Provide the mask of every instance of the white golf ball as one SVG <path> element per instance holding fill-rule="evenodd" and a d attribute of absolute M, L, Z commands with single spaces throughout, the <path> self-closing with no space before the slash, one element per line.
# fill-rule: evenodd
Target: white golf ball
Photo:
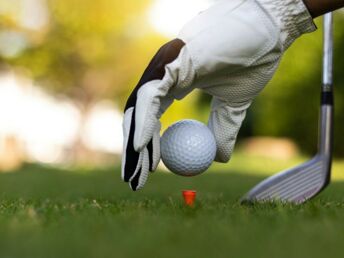
<path fill-rule="evenodd" d="M 216 142 L 212 133 L 208 127 L 202 123 L 194 120 L 182 120 L 175 123 L 168 128 L 164 133 L 161 139 L 161 158 L 166 167 L 174 173 L 183 176 L 195 176 L 207 170 L 214 160 L 216 153 Z"/>

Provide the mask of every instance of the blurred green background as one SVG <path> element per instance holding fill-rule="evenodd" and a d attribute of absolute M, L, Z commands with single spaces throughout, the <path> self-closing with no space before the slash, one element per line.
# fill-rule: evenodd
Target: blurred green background
<path fill-rule="evenodd" d="M 299 39 L 285 54 L 277 74 L 252 105 L 240 132 L 238 145 L 229 164 L 215 164 L 201 176 L 189 178 L 175 176 L 171 173 L 161 173 L 164 167 L 150 177 L 146 187 L 142 191 L 133 193 L 120 179 L 120 160 L 122 148 L 122 111 L 127 98 L 153 55 L 162 44 L 175 37 L 182 24 L 214 2 L 206 0 L 0 0 L 0 171 L 13 173 L 0 173 L 0 257 L 189 257 L 309 257 L 343 257 L 342 244 L 343 219 L 344 139 L 343 130 L 344 112 L 344 11 L 335 12 L 335 161 L 333 165 L 333 176 L 335 180 L 327 190 L 316 199 L 301 206 L 279 204 L 247 206 L 239 205 L 239 198 L 249 189 L 267 176 L 306 160 L 317 150 L 317 129 L 321 79 L 322 35 L 321 19 L 316 20 L 318 30 Z M 207 123 L 210 97 L 196 90 L 184 99 L 175 103 L 162 118 L 164 128 L 181 118 L 195 118 Z M 197 189 L 197 200 L 195 209 L 182 206 L 181 189 Z"/>
<path fill-rule="evenodd" d="M 0 114 L 2 138 L 4 153 L 10 153 L 8 169 L 17 160 L 58 163 L 103 164 L 114 161 L 114 156 L 121 156 L 121 131 L 120 124 L 121 112 L 125 102 L 152 56 L 163 43 L 173 38 L 182 24 L 214 1 L 131 0 L 127 1 L 111 0 L 12 0 L 0 2 L 0 78 L 8 78 L 0 81 L 1 85 L 7 85 L 10 77 L 16 82 L 14 87 L 27 89 L 12 91 L 10 86 L 1 95 L 8 100 L 5 93 L 12 92 L 12 105 L 2 105 Z M 316 146 L 320 86 L 321 82 L 322 35 L 321 20 L 317 19 L 318 30 L 314 33 L 303 36 L 288 50 L 275 77 L 253 104 L 249 111 L 239 136 L 239 141 L 254 137 L 283 137 L 296 146 L 293 152 L 309 155 L 316 151 Z M 342 10 L 335 13 L 335 99 L 336 103 L 335 128 L 335 157 L 344 157 L 344 137 L 341 123 L 344 119 L 344 80 L 342 74 L 344 67 L 344 25 L 344 14 Z M 164 128 L 175 121 L 184 118 L 194 118 L 206 122 L 208 114 L 210 97 L 196 91 L 183 100 L 174 104 L 162 119 Z M 23 105 L 25 98 L 17 98 L 14 94 L 46 96 L 54 105 L 46 106 L 42 105 L 32 109 L 28 106 Z M 60 99 L 65 104 L 73 107 L 73 111 L 64 108 L 56 115 L 48 110 L 58 109 Z M 18 121 L 27 116 L 26 124 L 32 124 L 27 129 Z M 272 141 L 272 145 L 283 146 L 276 138 L 266 138 Z M 31 119 L 32 113 L 40 113 L 44 109 L 46 113 Z M 74 129 L 65 128 L 69 121 L 74 121 Z M 41 136 L 47 134 L 45 143 L 39 143 Z M 46 144 L 51 137 L 55 139 L 49 148 Z M 258 143 L 258 149 L 265 144 L 264 140 Z M 14 111 L 18 104 L 22 105 L 20 111 Z M 75 116 L 63 119 L 75 111 Z M 37 135 L 32 138 L 29 134 L 35 131 Z M 43 130 L 45 123 L 51 125 Z M 64 138 L 58 139 L 62 135 L 70 135 Z M 62 117 L 57 123 L 55 117 Z M 112 138 L 117 140 L 111 144 Z M 33 125 L 38 124 L 38 130 Z M 27 146 L 41 146 L 36 148 Z"/>
<path fill-rule="evenodd" d="M 52 143 L 55 149 L 61 148 L 59 162 L 89 162 L 88 157 L 97 151 L 103 154 L 120 154 L 120 119 L 114 120 L 112 126 L 109 118 L 103 122 L 90 122 L 90 117 L 98 103 L 107 103 L 107 107 L 119 116 L 126 100 L 150 59 L 161 45 L 175 36 L 184 19 L 186 21 L 201 9 L 211 5 L 213 1 L 185 1 L 183 9 L 185 13 L 181 12 L 180 3 L 166 0 L 155 1 L 151 0 L 130 1 L 104 0 L 95 1 L 83 0 L 14 0 L 0 2 L 0 66 L 2 77 L 12 75 L 17 82 L 16 87 L 25 87 L 29 80 L 34 87 L 43 89 L 42 93 L 56 101 L 54 106 L 57 110 L 59 98 L 65 100 L 75 108 L 77 115 L 70 120 L 77 120 L 73 133 L 62 129 L 67 120 L 61 120 L 52 127 L 64 134 L 72 134 L 68 140 L 61 140 L 64 144 L 59 144 L 58 140 Z M 303 154 L 309 155 L 316 151 L 316 144 L 321 73 L 322 41 L 321 20 L 316 19 L 318 31 L 301 37 L 286 53 L 277 74 L 251 107 L 240 133 L 239 139 L 264 136 L 286 138 L 291 140 Z M 335 128 L 335 157 L 344 157 L 344 126 L 343 122 L 344 96 L 344 79 L 341 73 L 344 67 L 344 27 L 339 25 L 344 23 L 344 12 L 338 11 L 335 16 L 335 99 L 336 103 Z M 174 104 L 162 119 L 164 128 L 180 118 L 194 118 L 206 122 L 208 114 L 210 97 L 204 94 L 196 91 L 185 99 Z M 15 126 L 3 130 L 3 145 L 13 153 L 20 152 L 20 160 L 30 155 L 31 149 L 19 146 L 40 144 L 38 137 L 27 141 L 28 135 L 22 136 L 15 127 L 23 127 L 14 122 Z M 33 111 L 25 105 L 17 114 L 12 106 L 5 106 L 1 108 L 6 111 L 6 116 L 2 124 L 11 123 L 21 117 L 29 117 Z M 118 138 L 117 142 L 107 146 L 97 143 L 97 134 L 93 131 L 99 132 L 105 128 L 113 129 L 113 138 Z M 42 115 L 32 120 L 33 125 L 48 123 Z M 54 109 L 42 105 L 36 109 Z M 50 117 L 53 123 L 54 113 L 44 115 Z M 35 126 L 26 130 L 36 131 Z M 108 158 L 100 158 L 99 164 Z M 48 127 L 45 132 L 54 130 Z M 16 94 L 23 94 L 18 89 Z M 6 80 L 1 83 L 6 86 Z M 32 156 L 39 156 L 39 152 Z"/>

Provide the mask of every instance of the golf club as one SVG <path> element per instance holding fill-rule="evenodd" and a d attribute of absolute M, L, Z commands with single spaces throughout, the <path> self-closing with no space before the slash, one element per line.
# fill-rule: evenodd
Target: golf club
<path fill-rule="evenodd" d="M 257 185 L 246 194 L 241 200 L 242 203 L 269 202 L 276 201 L 287 203 L 291 203 L 300 204 L 312 198 L 322 191 L 330 183 L 332 156 L 333 130 L 333 75 L 333 22 L 332 13 L 329 13 L 324 16 L 323 74 L 321 92 L 321 102 L 319 128 L 318 152 L 311 160 L 293 168 L 281 172 L 266 179 Z"/>

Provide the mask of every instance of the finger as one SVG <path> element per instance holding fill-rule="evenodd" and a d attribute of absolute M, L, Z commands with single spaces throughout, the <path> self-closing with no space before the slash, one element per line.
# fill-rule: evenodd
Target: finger
<path fill-rule="evenodd" d="M 151 130 L 156 131 L 155 128 L 159 124 L 156 117 L 153 116 L 152 119 L 148 120 L 151 128 L 146 135 L 144 141 L 135 148 L 134 144 L 135 132 L 137 131 L 136 114 L 139 119 L 143 117 L 148 119 L 150 118 L 140 115 L 141 114 L 146 114 L 148 110 L 141 111 L 150 105 L 149 101 L 143 103 L 142 108 L 140 107 L 140 113 L 137 114 L 134 108 L 137 103 L 138 93 L 142 86 L 152 81 L 160 79 L 160 80 L 164 77 L 166 64 L 172 62 L 178 55 L 184 44 L 181 40 L 176 39 L 170 42 L 161 48 L 157 54 L 153 59 L 147 68 L 138 84 L 128 100 L 125 108 L 126 114 L 129 110 L 128 118 L 125 122 L 124 135 L 125 133 L 124 142 L 124 151 L 122 165 L 122 178 L 126 181 L 130 180 L 131 177 L 137 173 L 139 165 L 139 152 L 151 141 L 149 145 L 151 156 L 151 164 L 150 168 L 152 171 L 158 162 L 156 157 L 160 150 L 154 151 L 154 146 L 159 146 L 157 143 L 153 144 Z M 159 108 L 159 104 L 158 102 L 155 109 L 154 114 L 158 113 Z M 143 128 L 142 121 L 139 120 L 140 128 Z M 136 137 L 140 138 L 143 133 L 139 133 Z"/>
<path fill-rule="evenodd" d="M 140 169 L 135 174 L 131 179 L 129 183 L 130 186 L 133 191 L 135 191 L 143 188 L 148 178 L 149 170 L 149 157 L 148 150 L 146 147 L 141 154 L 142 154 L 142 161 Z"/>
<path fill-rule="evenodd" d="M 173 102 L 174 98 L 181 99 L 193 89 L 193 83 L 195 76 L 195 70 L 193 66 L 189 55 L 186 48 L 183 48 L 176 59 L 172 63 L 165 65 L 165 76 L 160 80 L 154 80 L 147 83 L 138 90 L 137 95 L 136 108 L 137 112 L 135 117 L 136 121 L 136 128 L 134 138 L 134 147 L 136 151 L 142 150 L 152 138 L 158 124 L 158 120 L 162 114 Z"/>
<path fill-rule="evenodd" d="M 159 129 L 154 132 L 153 138 L 151 142 L 152 144 L 152 150 L 150 153 L 150 171 L 153 172 L 156 170 L 160 160 L 160 126 L 159 124 Z"/>
<path fill-rule="evenodd" d="M 129 108 L 125 113 L 123 124 L 123 146 L 122 163 L 121 172 L 122 180 L 128 182 L 138 169 L 140 154 L 134 150 L 133 143 L 135 127 L 135 119 L 134 121 L 135 113 L 135 108 Z"/>
<path fill-rule="evenodd" d="M 158 118 L 158 114 L 160 109 L 160 96 L 167 94 L 166 89 L 160 86 L 162 81 L 156 80 L 148 83 L 139 90 L 136 104 L 135 108 L 137 111 L 135 115 L 135 120 L 136 126 L 134 136 L 134 149 L 137 151 L 142 151 L 148 144 L 152 140 L 154 132 L 157 130 L 159 122 Z"/>
<path fill-rule="evenodd" d="M 247 108 L 250 106 L 251 102 L 240 104 L 234 106 L 220 100 L 216 98 L 213 98 L 211 112 L 208 123 L 208 126 L 213 133 L 215 137 L 217 146 L 217 151 L 215 160 L 219 162 L 225 163 L 229 161 L 235 144 L 238 132 L 245 117 Z"/>
<path fill-rule="evenodd" d="M 183 41 L 176 39 L 163 46 L 151 62 L 145 71 L 138 85 L 130 97 L 125 108 L 135 105 L 137 111 L 135 119 L 136 119 L 136 129 L 134 139 L 134 147 L 136 151 L 140 151 L 147 146 L 148 142 L 152 139 L 158 119 L 161 115 L 161 106 L 163 101 L 160 99 L 167 97 L 171 88 L 174 86 L 179 85 L 183 88 L 183 93 L 186 93 L 185 89 L 193 80 L 195 76 L 194 69 L 191 65 L 190 57 L 184 47 L 185 45 Z"/>
<path fill-rule="evenodd" d="M 169 42 L 162 47 L 160 49 L 157 53 L 153 58 L 144 72 L 140 80 L 132 93 L 128 99 L 126 105 L 125 110 L 135 106 L 137 98 L 137 94 L 141 87 L 148 82 L 155 80 L 160 80 L 164 77 L 165 73 L 165 65 L 170 63 L 174 61 L 179 54 L 180 50 L 185 44 L 184 42 L 178 39 L 176 39 Z"/>
<path fill-rule="evenodd" d="M 157 126 L 152 138 L 150 142 L 148 143 L 147 147 L 149 155 L 149 171 L 153 173 L 156 169 L 159 163 L 160 159 L 160 134 L 161 124 L 159 120 L 157 120 Z M 165 109 L 159 112 L 159 118 L 161 117 L 160 116 L 168 107 L 170 105 L 173 103 L 173 99 L 167 98 L 165 98 L 162 102 L 162 104 L 161 109 Z"/>

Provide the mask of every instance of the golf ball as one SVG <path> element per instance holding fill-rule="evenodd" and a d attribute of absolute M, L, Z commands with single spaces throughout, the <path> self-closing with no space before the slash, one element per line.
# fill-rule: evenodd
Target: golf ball
<path fill-rule="evenodd" d="M 202 123 L 194 120 L 182 120 L 175 123 L 168 128 L 164 133 L 161 139 L 161 158 L 166 167 L 174 173 L 183 176 L 195 176 L 207 170 L 215 158 L 216 152 L 216 142 L 212 133 L 208 127 Z"/>

